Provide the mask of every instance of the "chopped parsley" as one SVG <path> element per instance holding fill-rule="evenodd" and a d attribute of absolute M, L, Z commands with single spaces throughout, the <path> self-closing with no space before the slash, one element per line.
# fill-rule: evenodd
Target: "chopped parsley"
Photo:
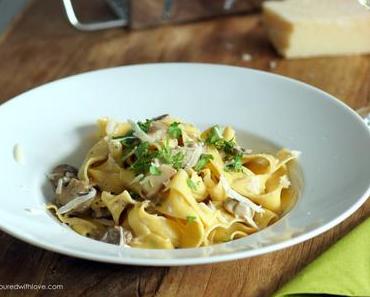
<path fill-rule="evenodd" d="M 128 191 L 131 197 L 135 200 L 140 200 L 141 198 L 141 196 L 137 193 L 133 191 Z"/>
<path fill-rule="evenodd" d="M 152 164 L 152 160 L 157 156 L 157 152 L 149 149 L 149 143 L 147 142 L 141 142 L 136 148 L 135 153 L 136 161 L 129 167 L 134 170 L 136 174 L 145 173 L 149 172 L 150 168 Z"/>
<path fill-rule="evenodd" d="M 210 130 L 205 141 L 206 144 L 215 146 L 217 150 L 222 150 L 227 154 L 234 154 L 235 150 L 235 146 L 236 144 L 234 139 L 229 140 L 225 140 L 222 136 L 219 126 L 215 126 L 210 129 Z"/>
<path fill-rule="evenodd" d="M 142 130 L 146 133 L 148 133 L 151 125 L 153 121 L 154 120 L 146 119 L 145 122 L 137 122 L 138 125 L 141 129 Z"/>
<path fill-rule="evenodd" d="M 197 185 L 194 181 L 189 178 L 187 180 L 187 184 L 190 189 L 194 191 L 198 190 L 197 189 Z"/>
<path fill-rule="evenodd" d="M 199 159 L 197 163 L 194 167 L 195 170 L 198 171 L 202 170 L 207 164 L 209 161 L 214 159 L 212 155 L 210 154 L 202 154 Z"/>
<path fill-rule="evenodd" d="M 234 154 L 235 152 L 235 146 L 236 144 L 234 138 L 228 141 L 226 140 L 223 141 L 222 146 L 222 150 L 227 154 Z"/>
<path fill-rule="evenodd" d="M 125 162 L 131 156 L 129 168 L 137 174 L 142 174 L 161 175 L 161 171 L 154 161 L 156 159 L 162 164 L 167 164 L 177 170 L 183 167 L 185 156 L 183 152 L 176 149 L 172 149 L 169 145 L 169 139 L 179 139 L 182 135 L 182 131 L 180 127 L 181 122 L 174 122 L 169 125 L 167 132 L 168 138 L 164 140 L 160 146 L 156 146 L 152 145 L 148 142 L 144 142 L 135 136 L 132 130 L 122 136 L 111 137 L 122 144 L 122 162 Z M 217 125 L 210 128 L 204 141 L 206 145 L 213 146 L 217 149 L 224 152 L 226 161 L 225 170 L 238 172 L 243 170 L 243 153 L 236 146 L 235 139 L 227 140 L 223 137 L 221 128 Z M 206 167 L 210 160 L 215 158 L 210 154 L 202 154 L 193 169 L 199 172 Z M 148 133 L 153 120 L 148 119 L 137 123 L 141 130 Z M 187 184 L 191 190 L 196 190 L 197 184 L 189 178 Z"/>
<path fill-rule="evenodd" d="M 185 157 L 183 153 L 181 152 L 176 152 L 174 153 L 171 149 L 168 144 L 167 140 L 162 146 L 159 151 L 158 154 L 158 159 L 164 163 L 170 165 L 176 169 L 180 169 L 182 167 L 184 158 Z"/>
<path fill-rule="evenodd" d="M 157 159 L 163 164 L 167 164 L 178 170 L 178 169 L 182 168 L 185 155 L 181 152 L 172 150 L 168 145 L 168 141 L 161 145 L 159 148 L 151 146 L 148 142 L 140 142 L 136 143 L 132 146 L 124 147 L 122 161 L 126 160 L 127 155 L 131 153 L 135 156 L 135 161 L 131 164 L 130 169 L 134 170 L 135 174 L 144 174 L 149 173 L 153 175 L 160 175 L 161 173 L 157 165 L 153 165 L 153 160 Z"/>
<path fill-rule="evenodd" d="M 157 176 L 161 175 L 161 171 L 158 166 L 151 164 L 149 168 L 149 173 L 152 175 Z"/>
<path fill-rule="evenodd" d="M 217 126 L 213 126 L 208 133 L 205 143 L 211 145 L 215 145 L 223 139 L 221 134 L 220 127 L 216 125 Z"/>
<path fill-rule="evenodd" d="M 172 138 L 177 139 L 181 137 L 182 133 L 182 131 L 180 127 L 179 128 L 180 123 L 178 122 L 172 122 L 168 129 L 168 135 Z"/>
<path fill-rule="evenodd" d="M 138 138 L 133 135 L 133 131 L 131 129 L 128 133 L 122 136 L 113 136 L 112 138 L 113 140 L 117 140 L 121 142 L 121 144 L 125 146 L 129 146 L 136 141 L 138 141 Z"/>
<path fill-rule="evenodd" d="M 242 153 L 237 153 L 237 154 L 233 156 L 231 160 L 225 165 L 225 170 L 230 171 L 235 171 L 239 172 L 243 170 L 243 165 L 242 161 L 243 155 Z"/>
<path fill-rule="evenodd" d="M 122 157 L 121 159 L 123 163 L 131 154 L 136 148 L 136 147 L 140 142 L 140 140 L 136 137 L 133 135 L 133 131 L 131 131 L 126 134 L 127 135 L 121 136 L 116 136 L 112 137 L 112 139 L 120 141 L 120 142 L 122 146 Z"/>
<path fill-rule="evenodd" d="M 176 169 L 180 169 L 183 165 L 184 157 L 185 157 L 183 153 L 179 152 L 178 152 L 172 156 L 172 159 L 170 164 Z"/>
<path fill-rule="evenodd" d="M 192 223 L 198 218 L 195 216 L 190 215 L 186 217 L 188 223 Z"/>

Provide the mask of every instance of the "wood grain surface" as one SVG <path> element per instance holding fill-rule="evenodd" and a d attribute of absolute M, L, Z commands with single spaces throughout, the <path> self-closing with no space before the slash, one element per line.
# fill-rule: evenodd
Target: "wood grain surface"
<path fill-rule="evenodd" d="M 62 77 L 91 70 L 114 66 L 140 63 L 181 61 L 221 63 L 271 71 L 312 84 L 336 96 L 355 109 L 368 104 L 370 100 L 370 55 L 292 60 L 284 60 L 278 57 L 268 42 L 258 15 L 230 16 L 196 23 L 148 29 L 144 31 L 128 31 L 120 29 L 86 33 L 77 31 L 68 25 L 59 1 L 36 0 L 31 3 L 0 39 L 0 103 L 31 88 Z M 369 200 L 356 213 L 336 227 L 318 237 L 287 249 L 254 258 L 217 264 L 188 267 L 158 268 L 128 266 L 97 263 L 68 257 L 39 249 L 0 232 L 0 284 L 63 284 L 63 290 L 46 290 L 0 291 L 1 296 L 177 296 L 207 296 L 211 297 L 226 296 L 269 296 L 278 288 L 345 234 L 370 215 L 370 204 Z M 92 8 L 82 3 L 84 16 L 93 15 Z M 252 61 L 243 61 L 242 56 L 245 52 L 252 55 Z M 271 61 L 276 62 L 276 67 L 270 68 Z M 91 7 L 97 1 L 90 0 Z"/>

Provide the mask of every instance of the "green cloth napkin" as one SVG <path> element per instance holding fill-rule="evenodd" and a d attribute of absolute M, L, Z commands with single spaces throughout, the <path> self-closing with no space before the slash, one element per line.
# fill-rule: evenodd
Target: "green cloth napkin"
<path fill-rule="evenodd" d="M 275 293 L 272 297 L 301 297 L 329 295 L 334 296 L 357 296 L 366 297 L 370 296 L 370 217 L 368 219 L 335 244 L 306 267 L 292 280 Z"/>

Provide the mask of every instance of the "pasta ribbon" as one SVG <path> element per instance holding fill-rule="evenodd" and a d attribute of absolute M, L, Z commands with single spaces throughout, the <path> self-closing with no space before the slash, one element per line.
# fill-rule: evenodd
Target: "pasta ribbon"
<path fill-rule="evenodd" d="M 291 162 L 298 158 L 300 152 L 282 149 L 275 154 L 253 153 L 237 144 L 236 133 L 232 127 L 224 127 L 214 126 L 202 132 L 193 125 L 166 115 L 137 122 L 131 120 L 120 122 L 107 118 L 102 118 L 97 121 L 97 133 L 99 140 L 89 151 L 78 171 L 74 167 L 65 164 L 57 166 L 49 176 L 56 194 L 56 205 L 48 205 L 49 209 L 54 212 L 58 220 L 81 235 L 126 247 L 165 249 L 202 247 L 226 242 L 247 236 L 271 225 L 290 209 L 296 199 L 298 190 L 291 176 Z"/>

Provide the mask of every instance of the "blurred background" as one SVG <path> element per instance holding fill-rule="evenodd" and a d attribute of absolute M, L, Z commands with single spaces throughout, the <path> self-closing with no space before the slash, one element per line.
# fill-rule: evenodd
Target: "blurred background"
<path fill-rule="evenodd" d="M 3 32 L 6 27 L 15 16 L 22 10 L 29 0 L 18 0 L 14 1 L 10 0 L 0 0 L 0 34 Z"/>
<path fill-rule="evenodd" d="M 309 83 L 334 95 L 356 108 L 366 106 L 369 99 L 370 10 L 365 8 L 366 0 L 295 0 L 273 1 L 250 0 L 57 0 L 0 0 L 0 70 L 0 100 L 4 101 L 28 89 L 55 79 L 82 72 L 108 67 L 142 63 L 165 62 L 201 62 L 234 65 L 273 72 Z"/>

